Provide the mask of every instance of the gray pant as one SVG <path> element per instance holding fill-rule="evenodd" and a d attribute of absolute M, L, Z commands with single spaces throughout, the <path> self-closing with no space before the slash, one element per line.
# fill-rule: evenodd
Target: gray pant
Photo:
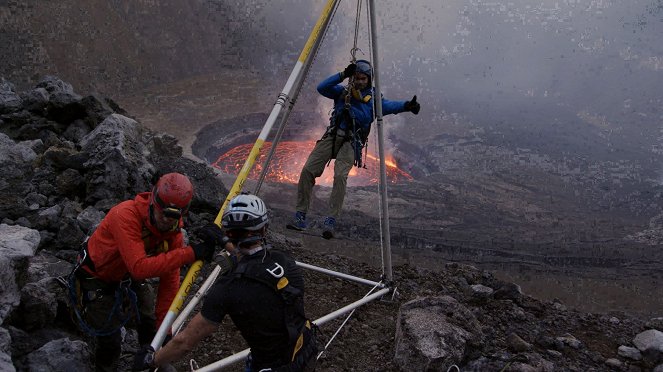
<path fill-rule="evenodd" d="M 315 178 L 319 177 L 323 172 L 325 167 L 329 160 L 335 158 L 333 186 L 329 202 L 329 215 L 336 218 L 340 215 L 345 195 L 347 183 L 347 178 L 354 163 L 354 152 L 351 142 L 340 136 L 333 136 L 328 134 L 318 141 L 309 156 L 302 170 L 299 178 L 296 211 L 307 212 L 309 208 L 312 190 L 315 183 Z M 334 154 L 332 154 L 332 146 L 334 150 Z"/>

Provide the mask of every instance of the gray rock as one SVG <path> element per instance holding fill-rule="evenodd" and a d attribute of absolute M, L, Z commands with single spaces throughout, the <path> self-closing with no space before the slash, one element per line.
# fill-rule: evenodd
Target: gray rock
<path fill-rule="evenodd" d="M 641 352 L 636 348 L 625 346 L 623 345 L 618 348 L 618 355 L 624 358 L 626 358 L 637 361 L 641 360 L 642 358 Z"/>
<path fill-rule="evenodd" d="M 21 95 L 22 100 L 24 109 L 25 109 L 37 114 L 41 114 L 45 111 L 49 98 L 49 94 L 47 90 L 43 88 L 36 88 Z"/>
<path fill-rule="evenodd" d="M 134 197 L 136 193 L 149 190 L 149 180 L 154 170 L 145 158 L 146 147 L 140 141 L 143 131 L 142 127 L 134 120 L 118 114 L 111 114 L 101 124 L 81 140 L 82 152 L 88 156 L 88 160 L 85 162 L 87 186 L 86 202 L 91 203 L 101 200 L 112 201 L 116 202 Z"/>
<path fill-rule="evenodd" d="M 560 352 L 556 350 L 553 350 L 550 349 L 546 350 L 546 353 L 552 357 L 556 359 L 561 358 L 563 354 Z"/>
<path fill-rule="evenodd" d="M 34 192 L 32 192 L 27 195 L 25 199 L 26 203 L 30 205 L 33 204 L 37 204 L 38 207 L 42 207 L 46 205 L 48 198 L 44 195 Z"/>
<path fill-rule="evenodd" d="M 656 366 L 653 370 L 652 372 L 663 372 L 663 364 L 659 364 L 661 365 Z"/>
<path fill-rule="evenodd" d="M 68 169 L 66 168 L 82 169 L 83 165 L 79 158 L 79 151 L 64 144 L 60 145 L 52 146 L 45 150 L 42 156 L 42 164 L 52 167 L 57 170 Z"/>
<path fill-rule="evenodd" d="M 37 283 L 29 283 L 24 286 L 21 291 L 21 302 L 19 307 L 20 311 L 18 315 L 20 318 L 25 330 L 31 331 L 32 330 L 42 328 L 52 323 L 57 314 L 57 301 L 54 294 L 47 285 L 51 278 L 46 278 Z"/>
<path fill-rule="evenodd" d="M 493 294 L 494 299 L 505 299 L 517 301 L 521 300 L 523 296 L 523 293 L 520 286 L 516 284 L 512 283 L 508 283 L 497 289 Z"/>
<path fill-rule="evenodd" d="M 76 196 L 84 194 L 84 178 L 76 169 L 68 168 L 61 173 L 57 175 L 56 180 L 56 188 L 59 195 L 66 196 Z"/>
<path fill-rule="evenodd" d="M 0 371 L 7 372 L 15 372 L 16 370 L 13 364 L 10 354 L 4 352 L 0 352 Z"/>
<path fill-rule="evenodd" d="M 552 307 L 556 310 L 561 311 L 565 311 L 567 310 L 566 306 L 561 303 L 562 302 L 554 301 L 552 305 Z"/>
<path fill-rule="evenodd" d="M 641 352 L 650 349 L 654 349 L 663 352 L 663 332 L 653 329 L 651 329 L 640 333 L 634 338 L 633 343 Z"/>
<path fill-rule="evenodd" d="M 11 258 L 19 258 L 30 257 L 34 255 L 40 240 L 40 236 L 38 231 L 18 226 L 12 226 L 4 224 L 0 224 L 0 256 Z"/>
<path fill-rule="evenodd" d="M 20 226 L 28 228 L 32 228 L 33 227 L 31 222 L 25 217 L 19 217 L 15 222 L 15 224 Z"/>
<path fill-rule="evenodd" d="M 62 249 L 77 249 L 84 240 L 86 236 L 85 232 L 81 230 L 77 222 L 74 218 L 62 218 L 60 222 L 60 228 L 57 235 L 58 247 Z"/>
<path fill-rule="evenodd" d="M 394 360 L 397 365 L 406 370 L 441 370 L 452 364 L 457 364 L 461 362 L 468 343 L 476 344 L 482 337 L 479 323 L 469 310 L 450 296 L 421 298 L 411 301 L 402 305 L 399 311 L 395 341 L 395 355 Z"/>
<path fill-rule="evenodd" d="M 36 88 L 43 88 L 49 95 L 58 94 L 62 94 L 75 95 L 74 90 L 72 85 L 59 79 L 58 77 L 50 75 L 45 76 L 37 83 Z"/>
<path fill-rule="evenodd" d="M 610 358 L 605 361 L 605 364 L 611 368 L 617 369 L 621 369 L 623 365 L 623 361 L 622 363 L 619 359 L 614 358 Z"/>
<path fill-rule="evenodd" d="M 11 350 L 11 336 L 8 330 L 4 328 L 0 328 L 0 352 L 10 354 Z"/>
<path fill-rule="evenodd" d="M 80 142 L 84 136 L 88 134 L 92 130 L 85 121 L 81 120 L 76 120 L 67 127 L 67 129 L 63 132 L 62 136 L 67 139 L 76 143 Z"/>
<path fill-rule="evenodd" d="M 89 206 L 81 212 L 76 218 L 77 221 L 81 229 L 86 235 L 90 235 L 94 227 L 98 225 L 102 220 L 105 216 L 105 213 L 91 206 Z"/>
<path fill-rule="evenodd" d="M 28 206 L 24 199 L 25 195 L 30 192 L 31 185 L 30 180 L 33 166 L 32 162 L 36 159 L 37 155 L 26 143 L 16 143 L 4 133 L 0 133 L 0 173 L 2 176 L 0 179 L 0 219 L 5 218 L 16 219 L 28 213 Z"/>
<path fill-rule="evenodd" d="M 22 100 L 19 95 L 15 92 L 15 88 L 13 84 L 3 78 L 0 78 L 0 114 L 9 113 L 18 110 L 22 104 Z"/>
<path fill-rule="evenodd" d="M 60 258 L 46 250 L 42 250 L 29 259 L 29 265 L 27 275 L 27 282 L 34 283 L 43 281 L 43 285 L 48 286 L 50 292 L 56 295 L 56 299 L 62 299 L 65 297 L 59 297 L 59 293 L 64 293 L 62 288 L 54 281 L 56 277 L 68 275 L 72 268 L 72 262 L 67 261 Z M 64 251 L 57 251 L 58 255 Z"/>
<path fill-rule="evenodd" d="M 27 369 L 31 371 L 40 372 L 60 372 L 83 371 L 93 371 L 90 355 L 90 348 L 84 341 L 73 341 L 67 338 L 50 341 L 37 350 L 29 354 L 27 358 Z"/>
<path fill-rule="evenodd" d="M 39 211 L 37 215 L 36 226 L 39 229 L 47 229 L 52 230 L 59 229 L 59 219 L 62 211 L 62 207 L 57 204 L 53 206 Z"/>
<path fill-rule="evenodd" d="M 471 293 L 472 297 L 476 299 L 486 299 L 490 297 L 493 293 L 495 291 L 491 288 L 480 284 L 470 285 Z"/>
<path fill-rule="evenodd" d="M 647 327 L 653 329 L 658 330 L 663 332 L 663 317 L 656 317 L 658 318 L 653 318 L 647 321 L 645 325 Z"/>
<path fill-rule="evenodd" d="M 0 324 L 4 319 L 20 303 L 20 294 L 19 287 L 23 284 L 19 281 L 24 277 L 29 257 L 33 256 L 40 242 L 40 236 L 38 231 L 19 226 L 12 226 L 4 224 L 0 224 Z"/>
<path fill-rule="evenodd" d="M 520 352 L 528 351 L 532 349 L 532 345 L 524 340 L 519 336 L 515 333 L 510 333 L 507 337 L 506 341 L 509 349 L 517 353 Z"/>
<path fill-rule="evenodd" d="M 582 346 L 582 342 L 576 338 L 572 335 L 568 333 L 556 338 L 556 341 L 560 342 L 565 345 L 574 349 L 580 349 Z"/>

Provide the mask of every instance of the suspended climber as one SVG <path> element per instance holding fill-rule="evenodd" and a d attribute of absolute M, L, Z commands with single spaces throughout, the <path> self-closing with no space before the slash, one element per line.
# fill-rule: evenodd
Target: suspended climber
<path fill-rule="evenodd" d="M 297 372 L 313 370 L 317 354 L 314 327 L 305 315 L 303 302 L 304 282 L 302 272 L 291 257 L 270 247 L 266 241 L 268 222 L 267 207 L 261 199 L 253 195 L 240 194 L 231 200 L 222 217 L 222 225 L 237 259 L 234 267 L 220 277 L 207 294 L 201 310 L 182 331 L 156 353 L 151 346 L 146 346 L 136 354 L 133 369 L 138 370 L 159 367 L 181 358 L 205 338 L 216 331 L 226 315 L 230 317 L 250 347 L 250 354 L 246 362 L 246 372 L 269 371 Z"/>
<path fill-rule="evenodd" d="M 202 243 L 185 246 L 181 228 L 193 196 L 193 186 L 187 177 L 178 173 L 170 173 L 161 177 L 151 191 L 138 194 L 134 199 L 122 202 L 112 208 L 83 246 L 77 263 L 69 277 L 70 301 L 81 330 L 95 338 L 95 370 L 116 372 L 121 351 L 121 328 L 125 325 L 135 325 L 140 344 L 150 344 L 179 288 L 180 282 L 180 267 L 198 260 L 212 261 L 217 244 L 221 244 L 222 232 L 216 225 L 209 225 L 199 231 Z M 158 293 L 155 300 L 151 287 L 143 282 L 149 278 L 159 278 Z"/>
<path fill-rule="evenodd" d="M 329 204 L 329 212 L 324 221 L 323 236 L 328 239 L 332 238 L 337 219 L 340 214 L 344 200 L 349 172 L 353 166 L 362 167 L 363 163 L 362 152 L 366 144 L 374 117 L 374 107 L 372 81 L 373 73 L 371 63 L 365 60 L 359 60 L 348 65 L 342 72 L 334 74 L 320 83 L 316 89 L 321 95 L 334 100 L 334 107 L 330 119 L 330 124 L 310 154 L 301 172 L 298 184 L 295 219 L 286 226 L 291 229 L 302 231 L 307 229 L 308 225 L 306 217 L 310 204 L 311 194 L 316 178 L 320 177 L 326 164 L 335 158 L 333 184 Z M 405 112 L 419 113 L 420 107 L 416 95 L 410 101 L 393 101 L 382 98 L 383 115 Z M 347 86 L 340 85 L 346 78 L 350 80 Z"/>

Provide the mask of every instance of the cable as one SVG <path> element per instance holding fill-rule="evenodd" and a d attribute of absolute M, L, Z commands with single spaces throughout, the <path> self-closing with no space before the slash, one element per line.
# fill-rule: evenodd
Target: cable
<path fill-rule="evenodd" d="M 352 316 L 356 310 L 358 308 L 354 308 L 349 314 L 336 331 L 330 338 L 329 340 L 323 349 L 318 355 L 316 358 L 316 360 L 320 358 L 324 352 L 325 352 L 332 342 Z M 382 282 L 380 282 L 375 286 L 365 295 L 361 298 L 365 298 L 371 294 L 374 290 L 380 286 Z"/>

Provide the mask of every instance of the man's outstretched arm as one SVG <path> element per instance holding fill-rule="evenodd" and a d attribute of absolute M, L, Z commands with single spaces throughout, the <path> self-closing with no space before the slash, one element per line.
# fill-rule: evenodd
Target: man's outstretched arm
<path fill-rule="evenodd" d="M 178 360 L 193 349 L 200 341 L 215 332 L 219 325 L 206 319 L 200 313 L 199 312 L 191 321 L 182 332 L 178 334 L 166 345 L 156 352 L 154 360 L 154 364 L 158 366 Z"/>

